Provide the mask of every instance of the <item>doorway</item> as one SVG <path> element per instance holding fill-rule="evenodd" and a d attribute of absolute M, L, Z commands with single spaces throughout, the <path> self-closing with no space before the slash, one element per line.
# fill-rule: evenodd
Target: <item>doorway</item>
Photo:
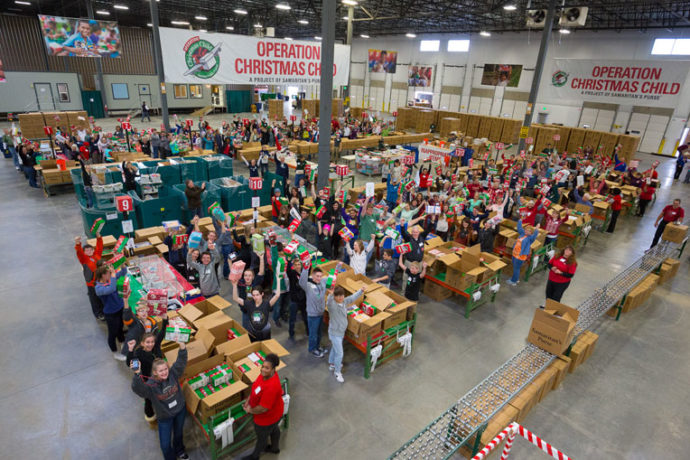
<path fill-rule="evenodd" d="M 55 106 L 55 102 L 53 97 L 52 86 L 48 83 L 34 83 L 34 87 L 38 109 L 38 111 L 52 111 L 56 110 Z"/>
<path fill-rule="evenodd" d="M 217 107 L 224 108 L 225 104 L 224 97 L 224 93 L 222 89 L 222 85 L 211 85 L 211 99 L 212 105 L 215 109 Z"/>

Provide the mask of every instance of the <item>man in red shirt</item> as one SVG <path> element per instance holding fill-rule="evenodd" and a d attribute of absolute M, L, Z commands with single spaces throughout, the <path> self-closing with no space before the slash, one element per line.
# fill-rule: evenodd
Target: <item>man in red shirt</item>
<path fill-rule="evenodd" d="M 250 455 L 243 457 L 243 460 L 258 460 L 262 451 L 278 454 L 280 451 L 279 447 L 280 433 L 279 423 L 283 415 L 284 409 L 284 403 L 282 397 L 282 389 L 276 369 L 280 362 L 278 356 L 272 353 L 266 356 L 261 368 L 261 374 L 252 385 L 250 396 L 244 404 L 243 409 L 249 414 L 253 414 L 257 440 L 254 450 Z M 270 435 L 271 445 L 267 444 Z"/>
<path fill-rule="evenodd" d="M 82 246 L 81 237 L 75 237 L 75 250 L 77 258 L 82 265 L 84 277 L 87 288 L 87 293 L 92 310 L 93 315 L 99 320 L 104 321 L 103 306 L 102 302 L 95 292 L 95 285 L 96 281 L 95 277 L 98 261 L 102 258 L 103 246 L 103 241 L 100 233 L 96 233 L 97 239 L 96 248 L 87 243 Z"/>
<path fill-rule="evenodd" d="M 622 208 L 622 202 L 621 191 L 617 188 L 612 189 L 612 197 L 609 198 L 608 201 L 611 205 L 612 213 L 611 220 L 607 232 L 612 233 L 614 232 L 617 220 L 618 217 Z"/>
<path fill-rule="evenodd" d="M 675 199 L 672 205 L 667 205 L 658 216 L 655 222 L 655 226 L 657 227 L 650 249 L 654 247 L 663 233 L 667 224 L 675 222 L 681 224 L 684 217 L 684 210 L 680 207 L 681 199 Z"/>

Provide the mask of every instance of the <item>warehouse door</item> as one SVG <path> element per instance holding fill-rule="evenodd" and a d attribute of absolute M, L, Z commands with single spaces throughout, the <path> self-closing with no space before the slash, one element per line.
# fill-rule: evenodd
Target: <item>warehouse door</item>
<path fill-rule="evenodd" d="M 585 127 L 596 130 L 607 132 L 611 131 L 616 115 L 618 108 L 618 104 L 610 104 L 585 102 L 583 105 L 580 118 L 578 125 L 580 128 Z"/>
<path fill-rule="evenodd" d="M 658 153 L 667 128 L 673 113 L 673 109 L 646 107 L 633 107 L 633 112 L 626 130 L 631 134 L 640 136 L 641 140 L 639 150 L 646 153 Z"/>
<path fill-rule="evenodd" d="M 55 105 L 53 97 L 52 88 L 49 83 L 34 83 L 34 89 L 35 91 L 38 109 L 40 111 L 55 111 Z"/>

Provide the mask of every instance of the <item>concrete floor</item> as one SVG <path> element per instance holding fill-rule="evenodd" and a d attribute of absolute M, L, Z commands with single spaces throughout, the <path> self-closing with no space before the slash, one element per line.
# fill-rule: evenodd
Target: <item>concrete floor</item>
<path fill-rule="evenodd" d="M 4 458 L 143 459 L 160 458 L 157 435 L 143 419 L 142 401 L 130 391 L 130 371 L 112 358 L 105 342 L 105 326 L 91 317 L 80 269 L 73 254 L 73 237 L 84 232 L 72 192 L 47 198 L 38 190 L 32 189 L 7 159 L 0 162 L 0 251 L 8 259 L 0 270 L 0 294 L 2 309 L 0 376 L 0 441 Z M 345 385 L 337 384 L 323 361 L 307 355 L 302 326 L 297 327 L 298 342 L 289 343 L 286 328 L 274 330 L 274 337 L 291 351 L 283 376 L 291 378 L 291 426 L 281 440 L 282 459 L 384 459 L 523 346 L 534 307 L 542 302 L 546 275 L 542 273 L 514 289 L 504 284 L 494 304 L 484 305 L 465 320 L 455 298 L 439 303 L 421 297 L 413 354 L 378 368 L 370 380 L 363 379 L 363 356 L 347 344 L 345 348 Z M 684 459 L 690 446 L 687 436 L 690 369 L 686 343 L 690 320 L 688 257 L 686 252 L 678 276 L 669 284 L 658 288 L 646 304 L 616 322 L 606 317 L 595 330 L 601 336 L 594 355 L 531 413 L 523 424 L 575 458 L 648 459 Z M 671 183 L 673 161 L 665 159 L 660 169 L 662 185 L 657 201 L 644 219 L 622 217 L 614 235 L 593 232 L 585 249 L 578 255 L 579 269 L 563 301 L 574 306 L 644 252 L 652 238 L 654 218 L 669 200 L 680 196 L 689 210 L 690 186 Z M 209 458 L 201 432 L 188 418 L 185 439 L 191 459 Z M 513 458 L 547 458 L 518 439 Z M 226 313 L 239 320 L 239 309 L 232 305 Z M 229 299 L 229 283 L 224 283 L 222 294 Z M 655 157 L 642 155 L 646 167 Z"/>

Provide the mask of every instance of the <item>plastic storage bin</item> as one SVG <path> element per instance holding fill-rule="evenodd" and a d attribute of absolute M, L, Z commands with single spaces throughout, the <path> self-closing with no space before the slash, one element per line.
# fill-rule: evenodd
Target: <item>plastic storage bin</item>
<path fill-rule="evenodd" d="M 183 216 L 183 207 L 185 203 L 179 193 L 175 192 L 172 186 L 163 185 L 159 189 L 158 198 L 146 200 L 141 200 L 137 195 L 135 201 L 135 209 L 138 220 L 142 228 L 146 228 L 156 226 L 160 226 L 163 221 L 174 220 L 182 220 Z M 131 191 L 130 195 L 135 196 Z"/>
<path fill-rule="evenodd" d="M 239 186 L 233 187 L 225 186 L 223 183 L 223 178 L 210 179 L 212 180 L 210 182 L 218 187 L 221 199 L 221 206 L 225 212 L 241 210 L 247 209 L 251 207 L 251 201 L 252 193 L 248 187 L 248 179 L 243 176 L 232 176 L 228 178 L 242 184 Z"/>
<path fill-rule="evenodd" d="M 201 197 L 202 199 L 202 212 L 205 217 L 208 213 L 208 208 L 215 202 L 220 202 L 220 192 L 218 187 L 214 184 L 210 182 L 206 182 L 206 188 Z M 181 197 L 182 222 L 189 222 L 192 216 L 188 207 L 186 196 L 184 192 L 186 185 L 184 184 L 177 184 L 171 188 L 171 193 L 176 194 Z M 201 181 L 197 182 L 194 184 L 201 187 Z"/>

